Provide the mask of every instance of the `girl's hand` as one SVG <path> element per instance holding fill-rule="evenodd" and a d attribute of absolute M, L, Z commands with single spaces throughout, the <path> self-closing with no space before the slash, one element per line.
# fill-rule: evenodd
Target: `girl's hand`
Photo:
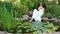
<path fill-rule="evenodd" d="M 32 22 L 33 20 L 33 18 L 30 18 L 32 19 L 28 22 Z"/>
<path fill-rule="evenodd" d="M 32 20 L 28 21 L 31 22 L 32 22 Z"/>

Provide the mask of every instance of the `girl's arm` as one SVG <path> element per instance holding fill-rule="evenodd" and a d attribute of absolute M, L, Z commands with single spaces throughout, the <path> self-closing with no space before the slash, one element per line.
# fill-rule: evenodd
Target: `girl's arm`
<path fill-rule="evenodd" d="M 37 10 L 35 8 L 31 19 L 29 22 L 32 22 L 34 18 L 33 17 L 35 16 L 35 12 L 37 12 Z"/>
<path fill-rule="evenodd" d="M 34 11 L 31 19 L 29 22 L 32 22 L 33 21 Z"/>
<path fill-rule="evenodd" d="M 38 10 L 40 10 L 40 7 L 38 7 Z"/>
<path fill-rule="evenodd" d="M 44 11 L 43 17 L 45 17 L 45 8 Z"/>
<path fill-rule="evenodd" d="M 45 17 L 45 13 L 44 11 L 43 17 Z"/>
<path fill-rule="evenodd" d="M 32 22 L 33 20 L 33 16 L 30 21 L 28 22 Z"/>

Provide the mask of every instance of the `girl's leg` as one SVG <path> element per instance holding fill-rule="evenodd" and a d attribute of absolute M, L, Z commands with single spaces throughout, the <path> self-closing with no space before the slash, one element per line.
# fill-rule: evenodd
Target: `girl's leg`
<path fill-rule="evenodd" d="M 35 24 L 36 28 L 40 28 L 41 24 L 41 23 L 42 22 L 39 21 L 35 22 Z"/>

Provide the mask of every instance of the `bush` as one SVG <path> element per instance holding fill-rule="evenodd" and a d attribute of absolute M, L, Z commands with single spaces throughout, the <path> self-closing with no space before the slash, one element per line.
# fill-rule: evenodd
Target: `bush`
<path fill-rule="evenodd" d="M 13 17 L 13 13 L 12 10 L 10 14 L 5 7 L 1 7 L 3 8 L 0 8 L 0 15 L 2 23 L 2 27 L 4 30 L 8 30 L 14 28 L 16 21 L 16 17 Z"/>
<path fill-rule="evenodd" d="M 60 14 L 59 10 L 60 11 L 59 5 L 55 5 L 52 1 L 51 3 L 46 2 L 47 6 L 46 12 L 46 16 L 52 16 L 57 18 Z"/>

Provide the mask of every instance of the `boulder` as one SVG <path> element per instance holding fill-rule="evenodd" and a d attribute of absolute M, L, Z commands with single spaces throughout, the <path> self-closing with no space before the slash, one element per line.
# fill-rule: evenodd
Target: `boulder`
<path fill-rule="evenodd" d="M 33 13 L 33 11 L 30 11 L 28 14 L 29 17 L 32 17 Z"/>

